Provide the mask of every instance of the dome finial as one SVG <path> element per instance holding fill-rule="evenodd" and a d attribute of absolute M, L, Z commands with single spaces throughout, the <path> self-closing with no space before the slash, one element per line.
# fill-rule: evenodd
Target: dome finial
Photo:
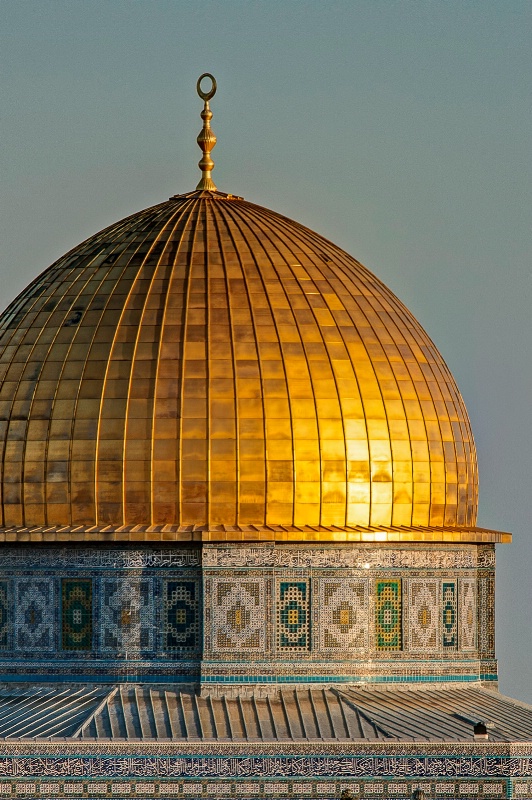
<path fill-rule="evenodd" d="M 197 142 L 203 153 L 201 160 L 197 163 L 202 173 L 202 177 L 196 188 L 197 190 L 216 191 L 217 189 L 212 179 L 211 174 L 215 164 L 209 155 L 216 144 L 217 139 L 210 127 L 210 121 L 213 115 L 210 109 L 209 101 L 215 95 L 217 87 L 215 78 L 209 73 L 204 73 L 199 78 L 197 82 L 197 93 L 204 101 L 204 106 L 201 116 L 203 120 L 203 127 L 197 138 Z M 211 83 L 210 91 L 206 92 L 201 89 L 201 82 L 206 78 L 210 79 Z"/>

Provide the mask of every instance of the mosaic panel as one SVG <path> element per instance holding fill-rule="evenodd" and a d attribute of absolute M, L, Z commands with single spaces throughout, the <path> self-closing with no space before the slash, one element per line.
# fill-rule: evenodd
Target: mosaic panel
<path fill-rule="evenodd" d="M 460 580 L 459 585 L 459 646 L 461 650 L 468 651 L 474 650 L 476 645 L 476 596 L 475 587 L 476 581 L 470 578 Z"/>
<path fill-rule="evenodd" d="M 389 783 L 387 788 L 388 794 L 396 796 L 405 796 L 409 794 L 409 789 L 408 784 L 398 783 Z"/>
<path fill-rule="evenodd" d="M 481 656 L 485 658 L 494 658 L 495 654 L 495 576 L 494 572 L 486 572 L 479 576 L 479 597 L 478 601 L 479 613 L 478 638 L 479 640 L 478 645 Z"/>
<path fill-rule="evenodd" d="M 44 795 L 48 795 L 52 794 L 57 795 L 60 793 L 60 783 L 51 783 L 47 784 L 45 783 L 41 783 L 40 788 L 40 793 Z"/>
<path fill-rule="evenodd" d="M 152 580 L 148 578 L 128 577 L 115 579 L 103 579 L 101 583 L 100 636 L 101 636 L 100 647 L 101 651 L 110 651 L 126 656 L 130 652 L 153 650 L 154 644 L 153 593 Z"/>
<path fill-rule="evenodd" d="M 440 589 L 438 580 L 426 578 L 414 578 L 409 580 L 409 613 L 408 617 L 409 639 L 409 649 L 413 651 L 434 651 L 439 649 L 439 601 Z"/>
<path fill-rule="evenodd" d="M 387 581 L 377 580 L 375 586 L 375 601 L 376 649 L 381 650 L 400 650 L 402 646 L 402 602 L 401 579 Z"/>
<path fill-rule="evenodd" d="M 456 582 L 444 582 L 442 585 L 442 644 L 444 649 L 456 649 L 457 645 L 457 607 Z"/>
<path fill-rule="evenodd" d="M 9 644 L 9 587 L 7 581 L 0 581 L 0 650 L 4 650 L 8 648 Z"/>
<path fill-rule="evenodd" d="M 369 613 L 368 590 L 368 579 L 345 579 L 324 578 L 319 581 L 319 616 L 320 650 L 356 650 L 368 648 Z"/>
<path fill-rule="evenodd" d="M 17 579 L 15 593 L 15 638 L 17 649 L 30 652 L 50 652 L 55 649 L 54 634 L 54 616 L 55 602 L 54 583 L 52 578 L 33 579 Z"/>
<path fill-rule="evenodd" d="M 228 650 L 241 650 L 264 651 L 266 643 L 265 630 L 266 615 L 265 590 L 265 579 L 253 579 L 245 577 L 237 580 L 213 579 L 213 640 L 215 649 Z"/>
<path fill-rule="evenodd" d="M 192 580 L 184 580 L 182 581 L 165 581 L 164 587 L 163 632 L 163 648 L 169 652 L 184 651 L 194 651 L 199 648 L 200 640 L 200 615 L 199 611 L 200 589 L 198 581 Z"/>
<path fill-rule="evenodd" d="M 277 610 L 277 641 L 279 649 L 293 652 L 310 650 L 310 627 L 309 620 L 310 614 L 309 589 L 308 582 L 304 580 L 298 581 L 278 581 Z"/>
<path fill-rule="evenodd" d="M 63 579 L 61 583 L 61 598 L 62 602 L 61 611 L 61 642 L 63 650 L 92 650 L 92 580 L 88 579 Z"/>

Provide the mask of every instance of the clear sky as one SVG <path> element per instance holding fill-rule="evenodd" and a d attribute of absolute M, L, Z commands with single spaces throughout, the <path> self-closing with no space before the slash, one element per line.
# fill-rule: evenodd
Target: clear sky
<path fill-rule="evenodd" d="M 212 124 L 218 139 L 214 177 L 219 188 L 282 212 L 330 238 L 364 263 L 397 293 L 434 338 L 457 380 L 469 410 L 479 452 L 481 497 L 479 525 L 514 532 L 514 544 L 498 547 L 497 598 L 497 643 L 502 691 L 532 703 L 532 449 L 531 80 L 532 4 L 527 0 L 386 0 L 246 0 L 76 0 L 2 0 L 0 36 L 0 309 L 42 269 L 86 237 L 122 217 L 196 186 L 201 103 L 194 92 L 198 74 L 211 70 L 219 81 Z"/>

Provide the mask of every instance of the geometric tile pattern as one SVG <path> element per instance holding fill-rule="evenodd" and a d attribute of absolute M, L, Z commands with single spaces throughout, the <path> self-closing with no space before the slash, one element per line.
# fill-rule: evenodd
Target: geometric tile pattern
<path fill-rule="evenodd" d="M 7 581 L 0 581 L 0 650 L 6 650 L 9 646 L 9 587 Z"/>
<path fill-rule="evenodd" d="M 438 630 L 439 626 L 439 581 L 435 579 L 423 578 L 414 578 L 409 581 L 409 606 L 408 610 L 409 628 L 409 650 L 414 651 L 436 651 L 439 646 Z"/>
<path fill-rule="evenodd" d="M 332 578 L 324 578 L 319 581 L 319 618 L 320 650 L 342 650 L 346 651 L 365 649 L 368 645 L 369 617 L 368 590 L 368 583 L 367 579 L 340 580 Z"/>
<path fill-rule="evenodd" d="M 480 658 L 495 658 L 495 576 L 494 571 L 487 571 L 480 574 L 478 582 L 478 590 L 479 594 L 477 602 L 479 611 L 477 624 L 478 632 L 478 646 Z"/>
<path fill-rule="evenodd" d="M 377 579 L 375 588 L 376 598 L 375 616 L 376 628 L 376 649 L 381 650 L 400 650 L 402 646 L 402 610 L 401 579 L 383 581 Z"/>
<path fill-rule="evenodd" d="M 29 578 L 16 580 L 15 607 L 15 637 L 17 649 L 22 651 L 37 652 L 49 652 L 54 650 L 54 615 L 55 603 L 53 578 Z"/>
<path fill-rule="evenodd" d="M 308 581 L 303 580 L 299 581 L 279 581 L 278 586 L 277 609 L 277 639 L 279 649 L 295 653 L 299 651 L 308 651 L 310 647 L 310 627 L 309 623 L 310 611 Z"/>
<path fill-rule="evenodd" d="M 102 580 L 100 619 L 100 650 L 105 651 L 114 651 L 126 656 L 130 652 L 149 651 L 154 649 L 153 600 L 152 579 L 132 577 L 131 578 L 107 579 Z"/>
<path fill-rule="evenodd" d="M 223 651 L 228 649 L 241 650 L 265 650 L 265 582 L 264 578 L 248 579 L 246 575 L 246 579 L 230 580 L 218 578 L 213 579 L 213 633 L 214 649 Z"/>
<path fill-rule="evenodd" d="M 277 648 L 310 652 L 312 632 L 315 653 L 368 652 L 370 622 L 375 615 L 377 650 L 402 650 L 415 653 L 448 651 L 457 648 L 470 653 L 481 646 L 486 650 L 493 645 L 493 575 L 483 570 L 478 579 L 470 575 L 460 579 L 460 592 L 457 579 L 415 576 L 392 580 L 376 579 L 374 603 L 370 604 L 368 579 L 357 574 L 314 577 L 316 594 L 311 612 L 308 580 L 304 579 L 283 580 L 279 575 L 277 586 L 277 618 L 273 628 L 267 610 L 270 599 L 269 580 L 262 571 L 225 572 L 225 578 L 218 575 L 208 579 L 208 650 L 224 659 L 233 651 L 268 653 L 269 630 L 274 634 Z M 0 650 L 9 650 L 14 644 L 16 652 L 51 652 L 58 646 L 64 652 L 99 652 L 141 653 L 159 648 L 173 658 L 201 651 L 203 606 L 201 602 L 201 580 L 193 574 L 185 580 L 161 580 L 161 600 L 154 593 L 154 577 L 135 576 L 130 579 L 122 572 L 120 578 L 69 578 L 13 579 L 16 604 L 8 600 L 10 582 L 0 580 Z M 407 638 L 402 642 L 402 591 L 409 595 L 404 622 L 407 626 Z M 61 602 L 58 609 L 51 600 L 58 586 Z M 477 605 L 482 619 L 482 630 L 477 632 Z M 14 640 L 10 638 L 9 618 L 13 620 Z M 477 580 L 480 587 L 480 603 L 476 596 Z M 95 642 L 91 637 L 96 622 Z"/>
<path fill-rule="evenodd" d="M 163 648 L 168 651 L 196 651 L 199 647 L 200 622 L 199 615 L 199 582 L 194 580 L 186 581 L 165 581 L 164 591 Z"/>
<path fill-rule="evenodd" d="M 459 582 L 459 644 L 460 650 L 467 651 L 475 650 L 476 644 L 476 596 L 475 587 L 476 581 L 473 579 L 461 579 Z"/>
<path fill-rule="evenodd" d="M 445 648 L 456 649 L 458 640 L 457 611 L 457 606 L 456 583 L 447 581 L 442 583 L 442 599 L 443 603 L 442 614 L 442 646 Z"/>
<path fill-rule="evenodd" d="M 62 636 L 62 650 L 92 650 L 92 581 L 88 579 L 78 579 L 74 580 L 62 579 L 62 602 L 61 606 L 62 614 L 61 626 Z"/>

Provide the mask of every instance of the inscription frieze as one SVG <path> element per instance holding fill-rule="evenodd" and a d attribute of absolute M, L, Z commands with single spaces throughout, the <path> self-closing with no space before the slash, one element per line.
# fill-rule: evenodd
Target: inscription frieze
<path fill-rule="evenodd" d="M 397 548 L 364 548 L 355 546 L 335 547 L 311 547 L 299 548 L 268 546 L 229 546 L 209 545 L 203 547 L 202 563 L 204 567 L 281 567 L 288 568 L 321 567 L 362 569 L 375 568 L 426 568 L 431 569 L 476 568 L 478 563 L 476 548 L 438 549 L 415 549 L 411 547 Z M 484 551 L 482 564 L 486 565 L 487 555 Z"/>
<path fill-rule="evenodd" d="M 532 758 L 485 756 L 442 757 L 369 755 L 359 756 L 281 756 L 217 757 L 123 756 L 111 757 L 99 755 L 92 757 L 74 755 L 55 757 L 0 757 L 0 776 L 12 778 L 43 777 L 105 777 L 110 778 L 139 777 L 210 778 L 329 777 L 442 777 L 471 778 L 494 777 L 530 777 L 532 773 Z"/>
<path fill-rule="evenodd" d="M 277 567 L 296 568 L 313 567 L 338 568 L 347 567 L 356 569 L 405 567 L 439 569 L 490 567 L 495 566 L 495 551 L 493 547 L 427 547 L 423 548 L 407 547 L 314 546 L 298 547 L 263 545 L 240 546 L 205 545 L 201 548 L 107 548 L 103 546 L 90 548 L 36 547 L 3 547 L 1 553 L 4 567 L 39 568 L 59 567 L 80 568 L 120 568 L 196 567 L 202 565 L 208 567 Z"/>
<path fill-rule="evenodd" d="M 81 548 L 33 548 L 9 547 L 1 549 L 1 561 L 3 567 L 35 568 L 66 567 L 70 569 L 79 568 L 100 568 L 133 569 L 171 567 L 192 567 L 201 565 L 201 554 L 199 549 L 153 549 L 147 548 L 129 549 Z"/>

